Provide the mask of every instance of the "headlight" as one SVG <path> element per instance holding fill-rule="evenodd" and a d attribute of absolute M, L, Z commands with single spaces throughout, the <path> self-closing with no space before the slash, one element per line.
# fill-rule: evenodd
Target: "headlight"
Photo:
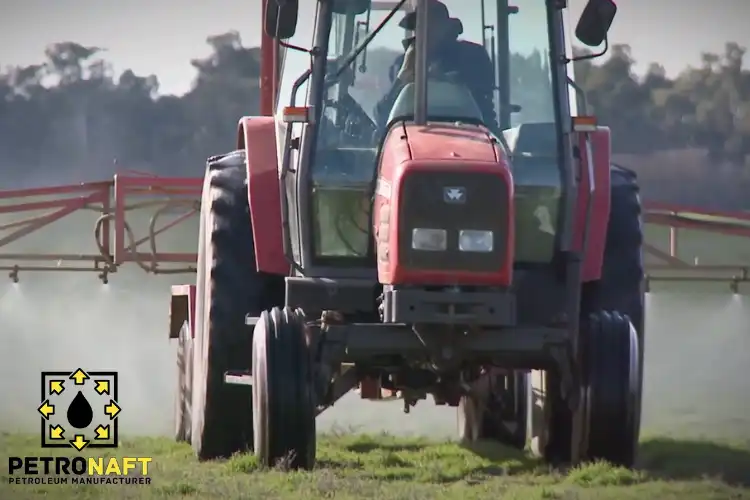
<path fill-rule="evenodd" d="M 447 247 L 447 231 L 443 229 L 415 228 L 412 231 L 412 249 L 426 251 L 445 251 Z"/>
<path fill-rule="evenodd" d="M 482 230 L 459 230 L 459 250 L 465 252 L 476 252 L 489 253 L 493 251 L 494 247 L 494 236 L 492 231 Z"/>

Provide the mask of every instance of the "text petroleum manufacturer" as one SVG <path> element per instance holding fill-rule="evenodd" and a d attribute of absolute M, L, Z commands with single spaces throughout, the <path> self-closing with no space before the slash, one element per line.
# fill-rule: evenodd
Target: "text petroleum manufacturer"
<path fill-rule="evenodd" d="M 107 458 L 95 457 L 9 457 L 9 484 L 81 484 L 118 484 L 147 485 L 151 484 L 151 478 L 147 477 L 152 457 L 123 457 L 119 458 L 111 457 Z"/>

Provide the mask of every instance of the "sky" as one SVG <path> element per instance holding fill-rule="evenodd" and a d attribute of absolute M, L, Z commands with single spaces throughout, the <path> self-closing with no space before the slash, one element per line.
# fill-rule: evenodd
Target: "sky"
<path fill-rule="evenodd" d="M 205 42 L 207 36 L 233 30 L 239 31 L 246 46 L 259 44 L 261 0 L 220 0 L 187 2 L 183 0 L 129 0 L 125 2 L 106 0 L 3 0 L 0 22 L 0 65 L 23 65 L 41 62 L 45 46 L 55 42 L 70 41 L 107 48 L 106 57 L 118 72 L 129 67 L 139 74 L 154 74 L 158 76 L 163 93 L 182 93 L 188 90 L 194 74 L 190 59 L 207 55 L 209 50 Z M 611 42 L 631 44 L 633 56 L 639 64 L 636 69 L 642 71 L 651 62 L 660 62 L 672 76 L 688 65 L 698 65 L 700 52 L 721 52 L 726 41 L 735 41 L 744 46 L 750 46 L 750 0 L 617 0 L 619 9 L 611 33 Z M 448 6 L 464 23 L 468 37 L 479 32 L 479 0 L 448 0 Z M 301 0 L 300 37 L 309 33 L 313 11 L 313 0 Z M 576 17 L 584 5 L 584 0 L 569 0 L 572 16 Z M 523 12 L 524 4 L 542 0 L 515 0 Z M 394 29 L 387 36 L 398 38 Z"/>

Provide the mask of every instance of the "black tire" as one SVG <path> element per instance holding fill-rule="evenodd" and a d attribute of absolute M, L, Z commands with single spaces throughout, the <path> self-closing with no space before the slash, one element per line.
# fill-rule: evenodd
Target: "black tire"
<path fill-rule="evenodd" d="M 191 442 L 191 428 L 192 424 L 191 415 L 192 393 L 192 340 L 187 323 L 180 331 L 177 344 L 177 354 L 176 358 L 177 372 L 177 392 L 175 400 L 174 416 L 175 438 L 176 442 Z"/>
<path fill-rule="evenodd" d="M 587 435 L 585 452 L 582 458 L 587 461 L 605 460 L 619 466 L 630 467 L 634 465 L 637 442 L 636 417 L 637 405 L 639 353 L 638 336 L 628 317 L 616 312 L 601 311 L 590 315 L 587 321 L 582 324 L 582 343 L 584 347 L 584 399 Z"/>
<path fill-rule="evenodd" d="M 311 354 L 306 340 L 304 320 L 301 315 L 289 308 L 282 309 L 275 307 L 270 312 L 264 311 L 256 325 L 253 335 L 253 422 L 255 445 L 255 454 L 260 464 L 266 467 L 279 467 L 310 470 L 314 468 L 316 447 L 315 403 L 313 385 Z"/>
<path fill-rule="evenodd" d="M 642 218 L 642 210 L 636 173 L 614 165 L 612 175 L 612 206 L 605 253 L 602 281 L 601 300 L 601 309 L 616 310 L 628 315 L 638 335 L 639 345 L 639 388 L 637 396 L 636 423 L 636 434 L 640 437 L 645 354 L 645 297 L 643 253 L 644 240 Z"/>
<path fill-rule="evenodd" d="M 617 311 L 629 317 L 638 335 L 639 355 L 638 387 L 635 430 L 636 437 L 640 437 L 645 351 L 645 291 L 644 284 L 642 211 L 636 174 L 630 170 L 614 165 L 611 172 L 611 206 L 607 232 L 601 280 L 592 289 L 584 303 L 586 312 L 601 310 Z"/>
<path fill-rule="evenodd" d="M 512 389 L 506 390 L 504 385 L 506 376 L 500 377 L 493 380 L 487 375 L 473 385 L 473 390 L 477 391 L 478 398 L 469 396 L 462 396 L 457 410 L 458 416 L 458 432 L 460 441 L 465 444 L 469 444 L 478 440 L 494 441 L 516 449 L 524 449 L 527 441 L 528 391 L 528 374 L 521 372 L 514 372 L 508 377 Z"/>
<path fill-rule="evenodd" d="M 611 205 L 607 231 L 601 280 L 584 286 L 582 300 L 582 317 L 586 318 L 591 313 L 604 310 L 617 311 L 627 315 L 638 333 L 639 357 L 639 387 L 636 404 L 636 435 L 640 436 L 640 424 L 645 345 L 645 325 L 642 246 L 644 241 L 641 216 L 642 212 L 636 173 L 618 166 L 611 166 Z M 538 385 L 543 386 L 544 395 L 540 396 L 538 387 L 532 390 L 530 409 L 531 414 L 530 421 L 532 449 L 536 454 L 551 463 L 569 462 L 572 458 L 572 448 L 570 438 L 572 431 L 572 416 L 567 404 L 560 397 L 560 377 L 552 372 L 540 372 L 533 375 L 544 379 Z"/>
<path fill-rule="evenodd" d="M 253 236 L 249 211 L 244 151 L 239 151 L 209 159 L 203 190 L 199 244 L 195 333 L 193 357 L 192 444 L 198 458 L 202 460 L 227 457 L 239 451 L 251 450 L 253 446 L 251 391 L 250 387 L 224 384 L 224 373 L 229 370 L 251 370 L 251 336 L 245 323 L 245 315 L 259 316 L 263 309 L 262 296 L 265 286 L 265 278 L 256 271 Z"/>

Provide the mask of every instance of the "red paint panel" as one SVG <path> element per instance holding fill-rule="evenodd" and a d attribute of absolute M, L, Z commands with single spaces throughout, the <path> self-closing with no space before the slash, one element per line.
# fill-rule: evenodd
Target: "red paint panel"
<path fill-rule="evenodd" d="M 608 127 L 599 127 L 597 131 L 590 134 L 593 163 L 595 189 L 592 201 L 592 210 L 587 244 L 583 252 L 583 261 L 582 278 L 584 282 L 599 280 L 601 275 L 608 221 L 610 211 L 611 167 L 611 135 Z M 582 249 L 586 220 L 586 207 L 589 196 L 590 181 L 586 165 L 587 159 L 585 136 L 580 133 L 578 143 L 581 154 L 581 179 L 574 230 L 574 240 L 578 250 Z"/>
<path fill-rule="evenodd" d="M 248 180 L 248 193 L 255 248 L 257 271 L 284 275 L 288 274 L 290 267 L 283 253 L 283 239 L 280 192 L 277 162 L 276 135 L 275 123 L 273 117 L 244 117 L 239 121 L 238 147 L 245 150 Z"/>

